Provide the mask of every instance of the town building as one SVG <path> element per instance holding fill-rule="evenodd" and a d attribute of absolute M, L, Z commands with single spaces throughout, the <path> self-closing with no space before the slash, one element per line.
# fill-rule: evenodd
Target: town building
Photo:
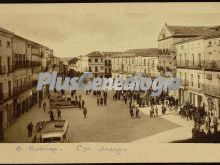
<path fill-rule="evenodd" d="M 206 33 L 212 31 L 212 27 L 206 26 L 175 26 L 169 25 L 165 23 L 165 24 L 160 33 L 159 34 L 158 40 L 159 56 L 159 62 L 158 71 L 159 69 L 161 75 L 164 75 L 165 72 L 171 72 L 172 74 L 172 76 L 176 76 L 176 56 L 175 43 L 177 43 L 183 41 L 183 40 L 201 36 Z"/>
<path fill-rule="evenodd" d="M 107 77 L 105 78 L 111 77 L 111 73 L 112 69 L 111 64 L 111 58 L 112 52 L 107 52 L 93 51 L 85 56 L 88 60 L 88 71 L 93 73 L 94 77 L 100 77 L 102 78 Z"/>
<path fill-rule="evenodd" d="M 160 74 L 159 73 L 157 69 L 158 61 L 158 49 L 154 48 L 149 48 L 151 49 L 134 49 L 119 53 L 112 56 L 112 77 L 114 78 L 121 77 L 125 78 L 134 76 L 138 73 L 140 73 L 144 76 L 152 77 L 156 77 Z"/>
<path fill-rule="evenodd" d="M 0 29 L 0 140 L 3 139 L 3 129 L 5 129 L 9 124 L 13 122 L 13 114 L 14 116 L 13 107 L 13 76 L 12 57 L 12 38 L 13 34 L 5 29 L 1 28 Z"/>
<path fill-rule="evenodd" d="M 185 40 L 181 42 L 175 44 L 176 48 L 177 66 L 177 75 L 181 80 L 181 86 L 178 92 L 178 97 L 181 105 L 187 101 L 190 102 L 197 107 L 200 106 L 205 106 L 206 111 L 215 116 L 220 117 L 220 85 L 219 87 L 220 79 L 220 67 L 219 63 L 220 47 L 220 32 L 219 27 L 211 28 L 212 32 L 208 32 L 199 37 L 191 39 Z"/>
<path fill-rule="evenodd" d="M 46 86 L 44 86 L 42 91 L 37 91 L 36 89 L 39 73 L 42 71 L 47 71 L 44 69 L 50 67 L 57 63 L 60 67 L 60 60 L 55 56 L 56 60 L 51 60 L 50 56 L 53 51 L 50 49 L 40 44 L 17 35 L 5 29 L 0 28 L 0 140 L 4 139 L 3 130 L 16 121 L 22 114 L 26 112 L 35 104 L 44 98 L 48 93 Z"/>

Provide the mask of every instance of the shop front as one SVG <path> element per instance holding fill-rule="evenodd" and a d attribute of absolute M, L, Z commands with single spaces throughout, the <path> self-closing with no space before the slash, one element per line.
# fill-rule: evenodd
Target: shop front
<path fill-rule="evenodd" d="M 220 98 L 218 98 L 211 96 L 207 96 L 206 99 L 206 103 L 207 107 L 206 110 L 208 114 L 209 112 L 209 114 L 218 118 L 220 118 Z"/>

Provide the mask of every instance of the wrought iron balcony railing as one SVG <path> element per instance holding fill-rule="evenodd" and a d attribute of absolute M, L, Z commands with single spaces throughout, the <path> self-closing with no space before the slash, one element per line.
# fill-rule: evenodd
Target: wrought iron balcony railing
<path fill-rule="evenodd" d="M 220 60 L 193 60 L 195 61 L 191 60 L 187 60 L 183 61 L 178 60 L 177 63 L 177 67 L 180 68 L 194 68 L 201 69 L 216 70 L 216 71 L 220 70 Z"/>
<path fill-rule="evenodd" d="M 23 93 L 32 88 L 32 83 L 30 82 L 28 83 L 21 85 L 23 86 L 15 87 L 13 90 L 14 97 L 15 96 L 17 96 L 21 94 L 22 93 Z"/>
<path fill-rule="evenodd" d="M 4 92 L 6 93 L 0 92 L 0 103 L 4 103 L 3 102 L 8 100 L 9 99 L 13 97 L 12 92 L 10 91 L 8 92 Z"/>
<path fill-rule="evenodd" d="M 220 96 L 220 86 L 211 85 L 205 84 L 204 89 L 204 93 L 209 94 L 209 95 Z"/>

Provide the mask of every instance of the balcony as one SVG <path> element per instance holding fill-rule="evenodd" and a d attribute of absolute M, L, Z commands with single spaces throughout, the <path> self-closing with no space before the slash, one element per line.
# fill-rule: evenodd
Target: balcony
<path fill-rule="evenodd" d="M 204 67 L 204 69 L 218 71 L 220 70 L 220 60 L 205 60 Z"/>
<path fill-rule="evenodd" d="M 204 65 L 204 61 L 200 60 L 196 60 L 192 61 L 193 60 L 188 60 L 182 61 L 178 60 L 177 63 L 177 68 L 182 68 L 197 69 L 203 69 Z"/>
<path fill-rule="evenodd" d="M 201 92 L 199 93 L 204 92 L 205 85 L 203 83 L 195 84 L 194 82 L 193 87 L 191 83 L 188 84 L 190 85 L 186 86 L 191 90 L 197 92 Z"/>
<path fill-rule="evenodd" d="M 11 92 L 7 92 L 3 93 L 1 91 L 0 96 L 0 103 L 4 103 L 3 102 L 8 100 L 9 99 L 13 97 L 11 96 L 13 96 Z"/>
<path fill-rule="evenodd" d="M 181 82 L 181 86 L 185 87 L 189 86 L 189 82 L 185 80 L 182 80 Z"/>
<path fill-rule="evenodd" d="M 178 60 L 177 63 L 177 68 L 187 68 L 191 69 L 189 68 L 194 69 L 204 69 L 218 71 L 220 70 L 220 60 L 197 60 L 191 61 L 193 60 L 188 60 L 182 61 Z"/>
<path fill-rule="evenodd" d="M 23 93 L 32 88 L 32 83 L 30 82 L 25 84 L 24 84 L 21 86 L 17 87 L 13 89 L 14 96 L 17 96 L 21 94 L 22 93 Z"/>
<path fill-rule="evenodd" d="M 41 66 L 41 61 L 32 61 L 32 67 L 34 67 Z"/>
<path fill-rule="evenodd" d="M 220 86 L 209 85 L 205 84 L 204 91 L 204 93 L 215 96 L 219 96 L 220 98 Z"/>
<path fill-rule="evenodd" d="M 26 61 L 15 61 L 14 69 L 26 68 Z"/>
<path fill-rule="evenodd" d="M 0 66 L 0 75 L 3 74 L 7 73 L 6 72 L 5 66 Z"/>

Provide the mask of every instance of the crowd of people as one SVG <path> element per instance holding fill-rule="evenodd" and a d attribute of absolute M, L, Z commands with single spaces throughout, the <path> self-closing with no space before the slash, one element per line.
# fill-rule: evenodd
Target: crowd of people
<path fill-rule="evenodd" d="M 192 129 L 192 140 L 195 142 L 208 142 L 217 136 L 218 132 L 218 119 L 214 117 L 210 114 L 205 111 L 205 105 L 196 107 L 189 102 L 184 103 L 183 105 L 179 105 L 179 101 L 172 96 L 168 96 L 167 94 L 163 93 L 157 97 L 152 97 L 151 94 L 152 91 L 126 91 L 122 90 L 120 91 L 116 91 L 113 94 L 112 99 L 115 101 L 119 100 L 124 102 L 124 104 L 128 104 L 128 112 L 131 118 L 135 118 L 140 119 L 139 108 L 144 107 L 150 107 L 150 118 L 154 118 L 158 117 L 160 112 L 162 115 L 166 114 L 167 109 L 171 110 L 175 110 L 177 114 L 179 114 L 181 118 L 194 122 L 194 126 Z M 107 106 L 108 94 L 106 91 L 86 91 L 86 95 L 91 93 L 96 96 L 97 106 Z M 83 115 L 85 119 L 87 116 L 87 109 L 85 106 L 85 102 L 81 94 L 77 94 L 75 90 L 71 92 L 71 97 L 77 101 L 80 110 L 82 109 Z M 58 120 L 61 119 L 61 111 L 59 105 L 56 109 L 57 111 L 56 115 Z M 27 128 L 28 130 L 28 136 L 31 136 L 32 132 L 31 127 L 34 127 L 29 123 Z M 49 112 L 50 116 L 50 120 L 54 120 L 54 112 L 50 110 Z M 43 110 L 46 111 L 46 104 L 44 101 L 43 106 Z M 200 126 L 205 125 L 205 130 Z M 212 126 L 214 129 L 213 133 L 211 130 Z M 39 104 L 39 109 L 41 106 L 41 101 Z"/>

